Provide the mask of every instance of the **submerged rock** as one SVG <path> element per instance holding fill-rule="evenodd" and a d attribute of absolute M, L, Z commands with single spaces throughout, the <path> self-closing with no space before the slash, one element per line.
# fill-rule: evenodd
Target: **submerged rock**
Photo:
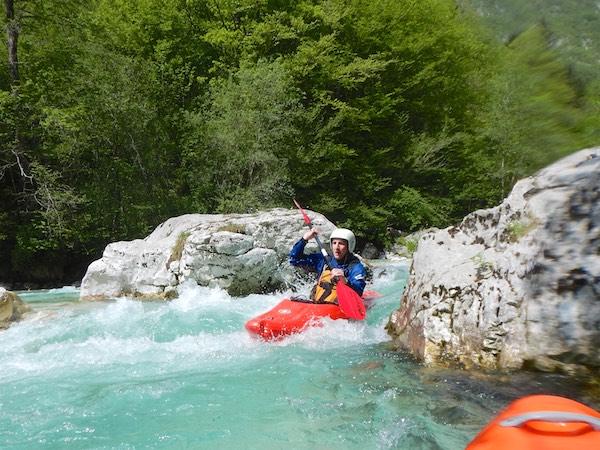
<path fill-rule="evenodd" d="M 11 322 L 14 322 L 20 320 L 26 312 L 30 311 L 30 307 L 25 304 L 18 295 L 13 292 L 8 291 L 4 288 L 0 287 L 0 330 L 8 328 Z"/>
<path fill-rule="evenodd" d="M 160 225 L 146 238 L 132 241 L 111 243 L 106 247 L 102 258 L 90 264 L 82 281 L 81 299 L 100 299 L 127 295 L 153 298 L 174 296 L 179 284 L 190 279 L 203 286 L 217 286 L 225 289 L 234 296 L 274 290 L 293 284 L 299 273 L 288 264 L 288 254 L 294 242 L 302 236 L 306 228 L 298 211 L 278 208 L 254 214 L 209 215 L 193 214 L 172 218 Z M 314 224 L 325 237 L 336 227 L 322 215 L 308 210 Z M 317 251 L 316 244 L 311 242 L 307 246 L 307 252 Z"/>
<path fill-rule="evenodd" d="M 398 310 L 392 314 L 387 327 L 397 347 L 407 349 L 428 363 L 457 362 L 467 367 L 498 368 L 535 368 L 540 370 L 573 373 L 597 372 L 600 367 L 600 147 L 578 152 L 517 183 L 503 203 L 495 208 L 477 211 L 465 217 L 459 226 L 431 232 L 422 236 L 413 258 L 409 279 Z"/>

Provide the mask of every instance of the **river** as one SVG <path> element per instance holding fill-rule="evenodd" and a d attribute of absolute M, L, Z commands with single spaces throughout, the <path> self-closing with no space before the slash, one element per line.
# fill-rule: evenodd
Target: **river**
<path fill-rule="evenodd" d="M 141 302 L 125 298 L 102 302 L 80 302 L 76 287 L 18 293 L 35 312 L 0 334 L 0 449 L 66 448 L 123 449 L 151 448 L 182 449 L 208 448 L 213 449 L 462 449 L 501 408 L 517 397 L 531 393 L 555 393 L 590 402 L 576 386 L 559 375 L 513 374 L 482 374 L 426 368 L 406 355 L 392 351 L 384 327 L 391 312 L 396 309 L 407 278 L 407 266 L 400 262 L 376 267 L 373 288 L 382 294 L 363 322 L 332 321 L 280 342 L 266 343 L 249 336 L 243 326 L 246 320 L 274 306 L 286 293 L 233 298 L 223 291 L 189 284 L 181 287 L 179 299 L 169 302 Z"/>

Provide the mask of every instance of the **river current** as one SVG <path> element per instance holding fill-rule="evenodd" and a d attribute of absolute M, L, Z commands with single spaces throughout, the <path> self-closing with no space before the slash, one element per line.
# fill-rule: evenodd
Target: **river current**
<path fill-rule="evenodd" d="M 269 309 L 291 292 L 235 298 L 220 290 L 188 284 L 181 287 L 179 298 L 170 302 L 141 302 L 125 298 L 102 302 L 80 302 L 76 287 L 18 293 L 35 310 L 23 321 L 0 333 L 0 449 L 135 449 L 140 448 L 189 449 L 462 449 L 498 411 L 512 400 L 528 393 L 554 393 L 585 401 L 585 395 L 560 376 L 481 374 L 426 368 L 406 355 L 392 351 L 384 327 L 391 312 L 397 308 L 408 275 L 406 263 L 389 263 L 375 268 L 374 283 L 368 287 L 382 293 L 364 322 L 326 321 L 323 326 L 272 344 L 250 337 L 242 325 L 250 318 Z"/>

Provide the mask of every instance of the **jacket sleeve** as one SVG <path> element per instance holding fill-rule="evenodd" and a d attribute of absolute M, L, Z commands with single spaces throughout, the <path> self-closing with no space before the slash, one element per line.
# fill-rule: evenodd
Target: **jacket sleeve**
<path fill-rule="evenodd" d="M 289 254 L 289 261 L 291 265 L 296 266 L 303 266 L 312 269 L 316 271 L 321 267 L 324 259 L 320 253 L 314 253 L 307 255 L 304 254 L 304 249 L 307 242 L 302 238 L 295 243 L 291 250 Z"/>
<path fill-rule="evenodd" d="M 366 285 L 366 270 L 362 263 L 357 263 L 350 266 L 347 271 L 346 278 L 349 286 L 354 290 L 360 295 L 362 296 Z"/>

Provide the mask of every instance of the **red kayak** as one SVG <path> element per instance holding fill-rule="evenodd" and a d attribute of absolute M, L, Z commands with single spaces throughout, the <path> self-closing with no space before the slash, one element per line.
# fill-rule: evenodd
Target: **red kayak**
<path fill-rule="evenodd" d="M 256 335 L 266 340 L 280 339 L 288 335 L 301 332 L 311 326 L 321 326 L 321 318 L 329 318 L 334 320 L 341 319 L 350 319 L 347 315 L 343 313 L 338 305 L 329 303 L 315 303 L 305 300 L 298 300 L 284 299 L 270 310 L 246 322 L 245 327 L 251 334 Z M 380 297 L 380 294 L 374 291 L 365 291 L 362 297 L 367 309 L 376 298 Z"/>
<path fill-rule="evenodd" d="M 569 449 L 584 450 L 600 449 L 600 413 L 576 401 L 561 397 L 549 395 L 532 395 L 520 399 L 513 402 L 485 427 L 466 448 L 466 450 L 565 450 Z"/>

